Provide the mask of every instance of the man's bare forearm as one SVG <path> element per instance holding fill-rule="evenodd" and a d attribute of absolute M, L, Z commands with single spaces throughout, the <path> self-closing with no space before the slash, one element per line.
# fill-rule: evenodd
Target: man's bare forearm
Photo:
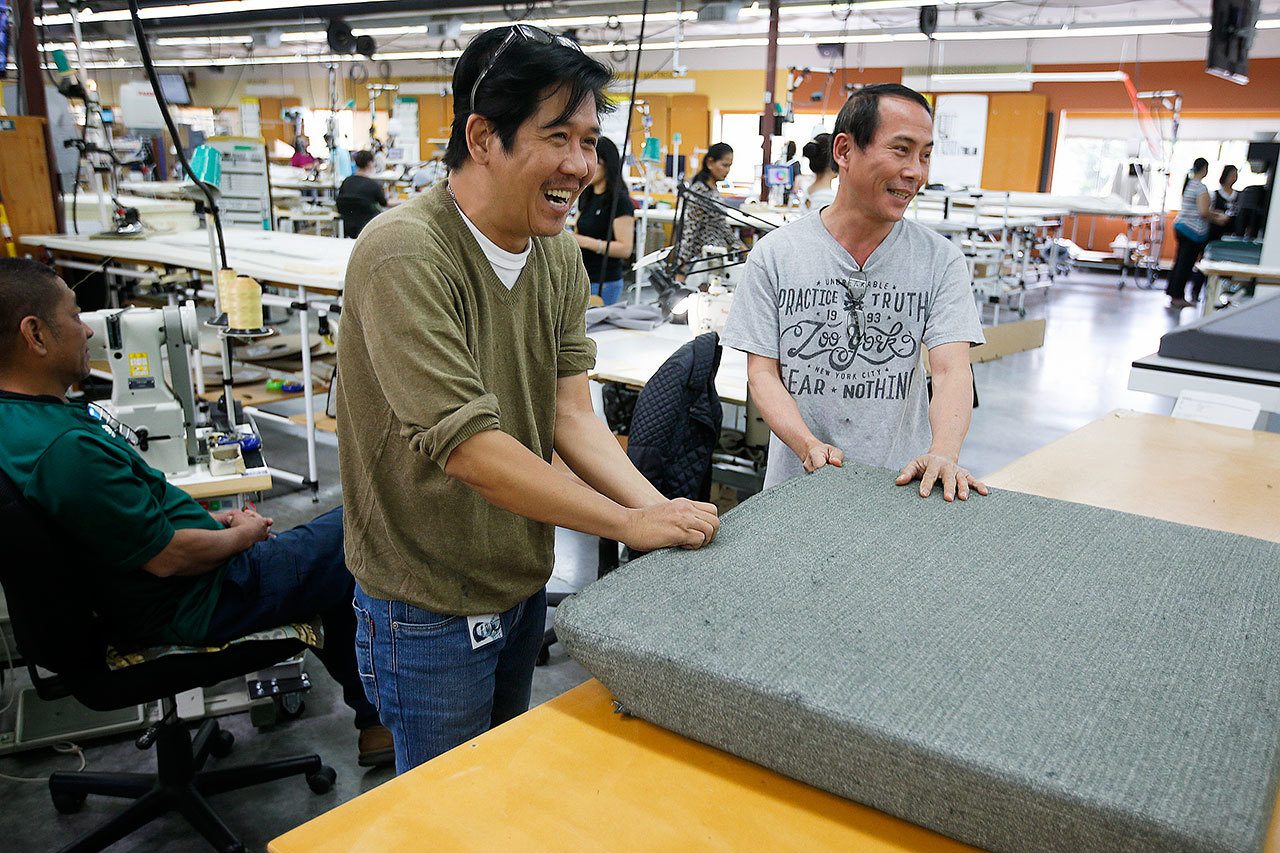
<path fill-rule="evenodd" d="M 667 499 L 636 469 L 606 425 L 592 411 L 557 414 L 555 431 L 555 447 L 562 460 L 579 477 L 591 487 L 624 507 L 637 508 L 662 503 Z"/>
<path fill-rule="evenodd" d="M 944 456 L 957 462 L 972 418 L 973 386 L 972 371 L 967 363 L 961 366 L 953 367 L 933 373 L 933 397 L 929 406 L 929 417 L 933 439 L 929 452 Z"/>
<path fill-rule="evenodd" d="M 446 474 L 471 488 L 487 501 L 500 508 L 533 520 L 607 538 L 622 539 L 628 518 L 627 509 L 615 501 L 584 486 L 554 468 L 510 435 L 499 430 L 487 430 L 467 439 L 452 452 L 446 464 Z"/>
<path fill-rule="evenodd" d="M 749 390 L 754 404 L 773 433 L 781 440 L 802 460 L 809 450 L 818 440 L 805 422 L 794 399 L 782 382 L 777 360 L 748 353 L 748 372 Z"/>
<path fill-rule="evenodd" d="M 142 566 L 145 570 L 160 577 L 181 577 L 202 575 L 214 570 L 253 545 L 257 539 L 250 537 L 250 533 L 243 528 L 226 528 L 219 530 L 191 528 L 176 531 L 174 536 L 162 551 Z"/>

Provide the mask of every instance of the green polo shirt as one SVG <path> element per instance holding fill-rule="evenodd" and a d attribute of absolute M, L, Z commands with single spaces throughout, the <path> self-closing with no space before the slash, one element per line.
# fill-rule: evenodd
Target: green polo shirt
<path fill-rule="evenodd" d="M 112 432 L 81 403 L 65 402 L 50 396 L 36 397 L 0 391 L 0 466 L 33 505 L 44 513 L 83 557 L 83 574 L 98 613 L 106 620 L 113 640 L 147 643 L 196 643 L 204 637 L 217 601 L 225 566 L 200 576 L 159 578 L 141 567 L 167 547 L 178 529 L 220 529 L 219 523 L 193 499 L 167 482 L 162 473 L 146 464 L 138 452 Z"/>

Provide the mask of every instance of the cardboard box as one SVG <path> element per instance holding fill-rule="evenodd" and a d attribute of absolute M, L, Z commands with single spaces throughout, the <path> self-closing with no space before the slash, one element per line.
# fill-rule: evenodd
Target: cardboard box
<path fill-rule="evenodd" d="M 986 343 L 970 349 L 971 363 L 981 363 L 995 360 L 1004 356 L 1037 348 L 1043 346 L 1045 333 L 1046 321 L 1041 319 L 1024 320 L 983 327 Z M 923 351 L 925 370 L 929 371 L 927 351 Z"/>
<path fill-rule="evenodd" d="M 986 338 L 985 344 L 970 349 L 971 363 L 980 363 L 994 360 L 1010 354 L 1031 350 L 1043 346 L 1045 334 L 1046 320 L 1041 318 L 1000 324 L 993 326 L 984 326 L 983 331 Z"/>

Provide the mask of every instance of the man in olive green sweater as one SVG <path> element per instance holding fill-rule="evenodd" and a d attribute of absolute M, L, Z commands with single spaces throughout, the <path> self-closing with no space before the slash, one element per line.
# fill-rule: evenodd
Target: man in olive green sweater
<path fill-rule="evenodd" d="M 698 548 L 712 541 L 719 524 L 714 505 L 666 499 L 636 471 L 592 409 L 586 373 L 594 364 L 595 347 L 584 331 L 589 284 L 576 244 L 563 225 L 575 198 L 592 178 L 609 71 L 569 41 L 524 24 L 485 32 L 469 45 L 454 72 L 455 116 L 446 159 L 450 181 L 373 220 L 356 243 L 348 268 L 339 356 L 342 372 L 337 401 L 348 566 L 356 578 L 357 656 L 366 691 L 394 736 L 398 772 L 405 771 L 526 710 L 546 613 L 544 585 L 552 572 L 554 525 L 608 537 L 642 550 L 673 546 Z M 554 449 L 578 477 L 564 475 L 549 464 Z"/>

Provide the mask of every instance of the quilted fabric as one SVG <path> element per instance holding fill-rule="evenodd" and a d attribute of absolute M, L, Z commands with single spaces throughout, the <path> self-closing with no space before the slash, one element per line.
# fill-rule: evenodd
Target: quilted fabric
<path fill-rule="evenodd" d="M 632 417 L 627 453 L 634 465 L 667 498 L 685 498 L 707 501 L 710 495 L 711 459 L 722 425 L 722 408 L 714 383 L 721 356 L 717 333 L 708 332 L 683 345 L 658 370 L 641 391 Z"/>
<path fill-rule="evenodd" d="M 753 498 L 726 515 L 717 541 L 700 551 L 669 550 L 632 562 L 560 606 L 555 630 L 573 655 L 633 713 L 669 729 L 971 844 L 999 851 L 1258 851 L 1276 798 L 1280 742 L 1280 544 L 1010 492 L 949 504 L 891 484 L 895 473 L 851 465 L 789 482 Z"/>

